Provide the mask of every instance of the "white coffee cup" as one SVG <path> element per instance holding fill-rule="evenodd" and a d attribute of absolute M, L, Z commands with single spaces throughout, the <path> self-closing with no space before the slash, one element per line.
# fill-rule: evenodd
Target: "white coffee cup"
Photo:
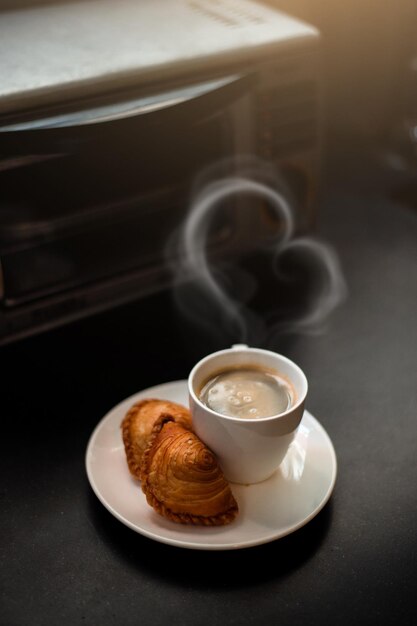
<path fill-rule="evenodd" d="M 291 360 L 275 352 L 239 344 L 229 349 L 216 352 L 205 357 L 196 364 L 189 375 L 188 384 L 190 407 L 195 432 L 216 455 L 220 465 L 227 479 L 232 482 L 247 484 L 260 482 L 268 478 L 276 471 L 283 460 L 302 418 L 308 387 L 307 379 L 302 370 Z M 285 412 L 269 417 L 245 419 L 223 415 L 212 410 L 200 400 L 199 393 L 204 383 L 213 375 L 224 369 L 240 367 L 256 366 L 275 370 L 290 382 L 295 392 L 294 402 Z"/>

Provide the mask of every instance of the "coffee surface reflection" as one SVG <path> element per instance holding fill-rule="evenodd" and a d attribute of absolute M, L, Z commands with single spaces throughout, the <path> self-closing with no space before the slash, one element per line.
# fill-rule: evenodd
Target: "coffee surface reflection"
<path fill-rule="evenodd" d="M 252 419 L 268 417 L 281 414 L 288 410 L 295 402 L 295 392 L 290 382 L 275 371 L 258 367 L 248 366 L 219 371 L 203 384 L 199 397 L 206 406 L 216 412 L 227 416 L 244 419 Z"/>

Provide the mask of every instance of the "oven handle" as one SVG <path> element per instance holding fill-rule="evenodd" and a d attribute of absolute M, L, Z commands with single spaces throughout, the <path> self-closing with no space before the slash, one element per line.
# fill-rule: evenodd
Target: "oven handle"
<path fill-rule="evenodd" d="M 8 159 L 21 155 L 50 155 L 54 157 L 65 154 L 70 154 L 81 147 L 84 149 L 98 140 L 102 142 L 106 134 L 117 134 L 126 131 L 140 133 L 142 128 L 148 134 L 150 129 L 176 128 L 180 134 L 182 125 L 189 127 L 227 107 L 254 89 L 258 77 L 255 73 L 241 75 L 236 75 L 166 92 L 157 96 L 137 99 L 85 110 L 0 127 L 0 167 L 3 160 L 2 155 Z"/>

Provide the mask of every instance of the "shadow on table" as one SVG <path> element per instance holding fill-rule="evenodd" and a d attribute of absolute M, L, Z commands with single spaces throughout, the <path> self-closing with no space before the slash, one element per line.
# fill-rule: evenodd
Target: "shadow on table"
<path fill-rule="evenodd" d="M 91 518 L 98 535 L 114 553 L 116 558 L 130 569 L 144 571 L 149 575 L 171 584 L 182 587 L 212 589 L 249 587 L 288 576 L 312 558 L 324 540 L 331 523 L 332 515 L 332 500 L 330 500 L 321 512 L 305 526 L 288 536 L 264 545 L 237 550 L 211 551 L 184 549 L 156 542 L 136 533 L 119 522 L 102 506 L 91 491 L 89 501 Z"/>

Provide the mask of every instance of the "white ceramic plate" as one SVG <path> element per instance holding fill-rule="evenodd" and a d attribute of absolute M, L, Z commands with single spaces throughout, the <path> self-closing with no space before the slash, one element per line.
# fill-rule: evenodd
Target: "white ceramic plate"
<path fill-rule="evenodd" d="M 319 422 L 309 412 L 305 412 L 296 436 L 278 471 L 269 480 L 250 486 L 231 484 L 232 490 L 239 506 L 239 515 L 230 525 L 218 527 L 204 527 L 183 525 L 172 522 L 160 516 L 148 505 L 139 485 L 129 474 L 121 434 L 120 424 L 129 407 L 139 399 L 150 397 L 164 399 L 188 405 L 187 381 L 175 381 L 144 390 L 128 398 L 116 406 L 100 421 L 89 440 L 86 456 L 86 468 L 89 481 L 98 498 L 117 519 L 135 531 L 159 542 L 192 549 L 215 550 L 238 549 L 262 544 L 282 537 L 298 529 L 312 519 L 323 507 L 330 497 L 335 483 L 337 468 L 336 456 L 331 440 Z"/>

